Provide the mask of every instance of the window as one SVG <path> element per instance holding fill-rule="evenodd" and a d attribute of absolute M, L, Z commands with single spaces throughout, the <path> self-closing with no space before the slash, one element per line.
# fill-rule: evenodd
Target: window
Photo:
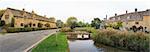
<path fill-rule="evenodd" d="M 130 16 L 128 16 L 127 19 L 130 19 Z"/>
<path fill-rule="evenodd" d="M 115 18 L 112 19 L 115 20 Z"/>
<path fill-rule="evenodd" d="M 9 15 L 5 15 L 5 19 L 9 19 Z"/>
<path fill-rule="evenodd" d="M 135 22 L 135 24 L 139 24 L 139 22 Z"/>
<path fill-rule="evenodd" d="M 43 25 L 44 24 L 38 23 L 37 26 L 41 28 Z"/>
<path fill-rule="evenodd" d="M 33 26 L 36 26 L 34 23 Z"/>
<path fill-rule="evenodd" d="M 29 26 L 32 27 L 32 23 L 29 23 Z"/>
<path fill-rule="evenodd" d="M 20 26 L 23 26 L 23 23 L 21 23 Z"/>

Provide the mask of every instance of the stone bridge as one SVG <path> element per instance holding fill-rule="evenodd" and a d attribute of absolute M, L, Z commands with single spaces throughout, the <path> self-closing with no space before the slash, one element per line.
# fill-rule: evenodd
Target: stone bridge
<path fill-rule="evenodd" d="M 67 32 L 67 38 L 72 39 L 90 39 L 90 33 L 83 31 L 76 31 L 74 32 Z"/>

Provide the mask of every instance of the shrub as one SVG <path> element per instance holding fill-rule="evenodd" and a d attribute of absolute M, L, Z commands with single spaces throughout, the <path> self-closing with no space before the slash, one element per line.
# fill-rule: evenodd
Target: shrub
<path fill-rule="evenodd" d="M 62 27 L 60 31 L 64 32 L 68 32 L 72 31 L 71 28 L 67 27 L 64 27 L 63 29 Z"/>
<path fill-rule="evenodd" d="M 20 28 L 8 27 L 6 28 L 5 26 L 4 29 L 7 29 L 5 30 L 9 33 L 22 32 L 27 32 L 32 31 L 43 30 L 47 30 L 52 28 L 29 28 L 31 27 L 24 28 Z"/>
<path fill-rule="evenodd" d="M 111 46 L 123 49 L 136 51 L 141 52 L 148 52 L 149 51 L 149 47 L 150 41 L 149 43 L 150 36 L 142 32 L 136 32 L 138 33 L 124 31 L 120 31 L 112 29 L 102 29 L 104 30 L 99 30 L 96 35 L 95 35 L 93 39 L 95 42 L 95 43 L 108 45 Z"/>
<path fill-rule="evenodd" d="M 90 27 L 86 27 L 84 28 L 75 28 L 75 31 L 86 31 L 90 33 L 92 33 L 96 31 L 96 29 Z"/>

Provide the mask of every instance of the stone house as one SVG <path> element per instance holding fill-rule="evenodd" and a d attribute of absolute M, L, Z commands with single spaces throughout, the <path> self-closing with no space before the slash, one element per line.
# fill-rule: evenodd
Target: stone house
<path fill-rule="evenodd" d="M 19 28 L 23 28 L 27 27 L 36 28 L 40 28 L 38 27 L 45 28 L 49 27 L 52 28 L 56 28 L 55 18 L 54 20 L 54 18 L 50 19 L 52 18 L 48 18 L 45 16 L 41 16 L 35 13 L 34 11 L 30 12 L 25 11 L 25 9 L 20 10 L 11 8 L 7 8 L 1 18 L 2 19 L 0 20 L 5 22 L 5 24 L 9 24 L 12 26 L 10 27 Z"/>
<path fill-rule="evenodd" d="M 127 13 L 119 15 L 115 14 L 115 16 L 111 17 L 107 20 L 104 20 L 108 23 L 106 24 L 111 24 L 109 23 L 114 24 L 115 24 L 120 21 L 120 22 L 124 22 L 121 24 L 123 24 L 123 28 L 128 29 L 132 29 L 134 27 L 144 29 L 144 28 L 150 31 L 150 9 L 148 9 L 144 11 L 137 11 L 137 7 L 135 10 L 135 12 L 128 13 L 128 11 L 125 12 Z"/>

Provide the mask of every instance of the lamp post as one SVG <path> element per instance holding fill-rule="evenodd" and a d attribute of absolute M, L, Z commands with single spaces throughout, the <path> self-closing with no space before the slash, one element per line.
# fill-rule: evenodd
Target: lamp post
<path fill-rule="evenodd" d="M 56 46 L 58 46 L 57 41 L 57 35 L 59 31 L 60 30 L 56 31 L 55 39 L 56 43 Z"/>

